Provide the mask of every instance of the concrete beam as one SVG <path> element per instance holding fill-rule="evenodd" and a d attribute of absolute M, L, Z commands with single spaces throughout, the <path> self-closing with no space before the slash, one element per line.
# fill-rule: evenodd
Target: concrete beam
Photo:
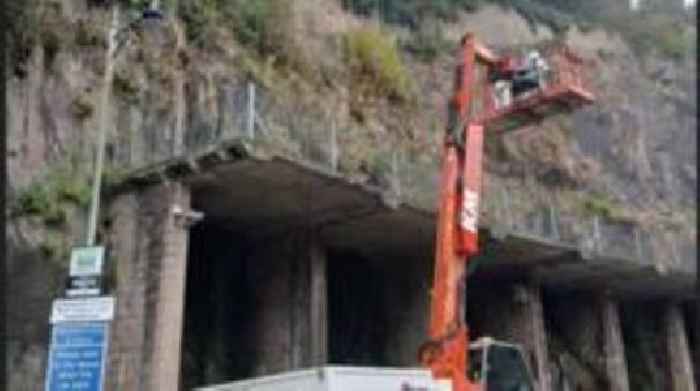
<path fill-rule="evenodd" d="M 191 186 L 204 211 L 213 217 L 230 219 L 240 225 L 254 225 L 256 231 L 279 227 L 275 222 L 261 228 L 271 217 L 293 222 L 298 218 L 299 206 L 305 204 L 312 192 L 314 200 L 303 213 L 311 215 L 316 223 L 330 225 L 324 228 L 324 238 L 333 246 L 363 248 L 374 242 L 372 253 L 388 253 L 403 251 L 405 257 L 418 252 L 429 253 L 430 243 L 412 232 L 434 230 L 434 212 L 402 199 L 392 199 L 392 193 L 380 187 L 353 182 L 352 178 L 344 176 L 307 161 L 267 155 L 261 150 L 257 151 L 241 139 L 212 148 L 195 156 L 172 159 L 131 173 L 128 179 L 109 190 L 113 194 L 169 180 L 186 182 Z M 501 226 L 494 226 L 487 229 L 494 233 L 496 243 L 500 249 L 495 255 L 491 266 L 496 274 L 516 268 L 527 269 L 520 277 L 536 275 L 541 284 L 549 289 L 566 290 L 573 286 L 596 290 L 602 285 L 619 296 L 624 293 L 628 297 L 638 299 L 643 296 L 667 297 L 672 295 L 680 297 L 692 296 L 696 274 L 690 270 L 677 270 L 664 274 L 637 259 L 615 259 L 596 254 L 593 260 L 578 256 L 581 249 L 558 241 L 506 230 Z M 397 231 L 397 220 L 409 220 L 402 231 L 395 233 L 393 241 L 372 240 L 373 235 Z M 367 216 L 345 216 L 343 210 L 367 210 Z"/>
<path fill-rule="evenodd" d="M 664 318 L 665 334 L 668 364 L 668 371 L 671 391 L 695 391 L 696 388 L 689 346 L 684 321 L 683 312 L 678 304 L 672 303 L 665 309 Z"/>

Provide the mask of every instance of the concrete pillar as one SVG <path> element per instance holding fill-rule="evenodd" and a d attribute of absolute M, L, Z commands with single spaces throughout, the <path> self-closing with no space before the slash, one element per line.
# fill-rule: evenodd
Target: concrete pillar
<path fill-rule="evenodd" d="M 152 330 L 150 334 L 150 367 L 149 380 L 150 390 L 179 390 L 181 355 L 188 242 L 188 229 L 191 222 L 186 215 L 190 210 L 190 193 L 188 188 L 177 183 L 157 185 L 145 192 L 142 201 L 147 209 L 147 213 L 152 213 L 153 225 L 146 226 L 152 234 L 150 250 L 148 254 L 150 270 L 149 277 L 150 292 L 149 297 L 149 306 L 153 309 Z"/>
<path fill-rule="evenodd" d="M 264 375 L 317 365 L 321 365 L 327 362 L 327 313 L 326 258 L 325 250 L 316 237 L 305 232 L 291 234 L 283 238 L 272 239 L 267 242 L 257 244 L 248 261 L 248 269 L 251 276 L 248 287 L 254 295 L 254 332 L 253 375 Z"/>
<path fill-rule="evenodd" d="M 534 283 L 516 285 L 515 289 L 516 301 L 520 304 L 516 306 L 515 320 L 519 322 L 522 330 L 524 331 L 523 338 L 518 341 L 528 351 L 534 355 L 535 366 L 533 369 L 537 378 L 538 390 L 543 391 L 551 391 L 551 383 L 550 368 L 548 356 L 547 334 L 545 329 L 541 290 L 540 286 Z"/>
<path fill-rule="evenodd" d="M 573 389 L 604 389 L 614 391 L 626 391 L 630 389 L 626 358 L 618 305 L 613 298 L 606 296 L 596 296 L 584 293 L 557 295 L 547 301 L 552 347 L 551 354 L 558 373 L 554 386 L 560 388 L 566 383 Z"/>
<path fill-rule="evenodd" d="M 591 295 L 571 294 L 573 295 L 557 295 L 548 300 L 548 312 L 550 328 L 551 348 L 551 353 L 557 374 L 552 384 L 559 389 L 608 389 L 603 381 L 606 376 L 606 363 L 604 351 L 605 340 L 602 334 L 601 307 Z"/>
<path fill-rule="evenodd" d="M 146 302 L 145 304 L 147 258 L 139 256 L 139 246 L 144 234 L 138 196 L 134 192 L 118 196 L 110 205 L 109 212 L 111 223 L 109 234 L 107 238 L 108 248 L 106 268 L 114 273 L 114 279 L 117 283 L 113 293 L 116 297 L 115 317 L 111 325 L 109 353 L 105 387 L 107 391 L 118 390 L 141 390 L 143 378 L 145 332 L 146 326 Z"/>
<path fill-rule="evenodd" d="M 309 247 L 310 265 L 310 304 L 309 308 L 310 326 L 310 333 L 309 337 L 310 349 L 310 358 L 309 365 L 314 366 L 318 366 L 327 363 L 328 359 L 328 320 L 327 270 L 327 257 L 324 249 L 317 240 L 312 240 Z"/>
<path fill-rule="evenodd" d="M 700 383 L 700 306 L 698 302 L 694 301 L 689 304 L 688 319 L 689 336 L 692 336 L 692 340 L 691 349 L 693 353 L 693 363 L 696 388 Z"/>
<path fill-rule="evenodd" d="M 684 322 L 683 313 L 679 305 L 674 303 L 667 306 L 664 315 L 665 335 L 667 352 L 668 366 L 668 371 L 671 391 L 694 391 L 696 390 L 690 353 Z"/>
<path fill-rule="evenodd" d="M 617 303 L 608 297 L 605 297 L 600 300 L 600 309 L 602 313 L 603 351 L 608 386 L 610 391 L 627 391 L 630 389 L 624 343 L 622 336 L 622 332 Z"/>
<path fill-rule="evenodd" d="M 113 293 L 116 297 L 115 319 L 112 323 L 106 386 L 106 390 L 179 390 L 180 356 L 184 302 L 184 293 L 188 237 L 187 228 L 190 220 L 172 211 L 177 207 L 184 211 L 189 211 L 189 189 L 177 183 L 155 185 L 145 190 L 122 194 L 112 201 L 109 210 L 111 225 L 107 236 L 108 248 L 107 265 L 112 271 L 116 285 Z"/>

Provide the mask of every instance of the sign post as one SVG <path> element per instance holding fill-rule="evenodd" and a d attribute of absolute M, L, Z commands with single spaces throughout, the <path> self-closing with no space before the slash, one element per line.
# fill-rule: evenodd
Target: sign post
<path fill-rule="evenodd" d="M 82 247 L 74 248 L 71 253 L 70 264 L 69 285 L 66 291 L 66 296 L 71 297 L 90 297 L 99 296 L 102 290 L 101 283 L 102 268 L 104 257 L 104 247 L 98 246 L 92 247 Z"/>
<path fill-rule="evenodd" d="M 114 296 L 100 296 L 102 292 L 101 280 L 104 251 L 104 247 L 82 247 L 73 249 L 70 261 L 70 279 L 65 298 L 54 299 L 50 319 L 52 325 L 51 340 L 45 383 L 45 391 L 103 391 L 103 386 L 109 336 L 109 325 L 114 315 Z"/>
<path fill-rule="evenodd" d="M 46 381 L 46 391 L 65 391 L 69 390 L 94 391 L 102 391 L 104 374 L 108 343 L 108 322 L 89 322 L 79 323 L 61 323 L 53 326 Z"/>

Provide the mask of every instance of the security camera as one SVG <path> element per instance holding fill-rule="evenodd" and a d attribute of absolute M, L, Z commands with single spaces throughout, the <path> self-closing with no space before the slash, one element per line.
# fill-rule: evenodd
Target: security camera
<path fill-rule="evenodd" d="M 204 217 L 204 213 L 199 211 L 189 210 L 185 210 L 178 205 L 174 205 L 172 209 L 173 215 L 177 218 L 184 218 L 186 223 L 188 226 L 193 225 L 201 221 Z"/>

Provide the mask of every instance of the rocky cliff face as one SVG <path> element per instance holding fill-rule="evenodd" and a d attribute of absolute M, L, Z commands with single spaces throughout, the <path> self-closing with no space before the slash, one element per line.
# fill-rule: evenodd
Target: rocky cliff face
<path fill-rule="evenodd" d="M 38 389 L 44 364 L 49 304 L 65 278 L 68 248 L 82 240 L 94 146 L 103 112 L 108 126 L 107 180 L 114 180 L 125 170 L 180 153 L 190 152 L 223 138 L 246 136 L 249 92 L 246 80 L 256 80 L 256 134 L 270 150 L 323 162 L 355 178 L 389 187 L 398 185 L 401 193 L 430 208 L 434 199 L 439 144 L 444 126 L 444 109 L 452 78 L 453 52 L 441 53 L 428 62 L 405 55 L 402 61 L 413 81 L 404 100 L 363 90 L 355 78 L 356 64 L 343 53 L 342 37 L 374 24 L 346 13 L 331 0 L 299 1 L 275 38 L 284 37 L 283 61 L 251 51 L 222 26 L 211 26 L 198 37 L 188 33 L 183 14 L 157 26 L 145 25 L 128 34 L 130 38 L 115 61 L 108 106 L 99 105 L 105 69 L 106 29 L 111 13 L 78 0 L 66 2 L 42 2 L 40 38 L 23 47 L 24 58 L 8 71 L 8 192 L 11 217 L 8 228 L 10 299 L 9 331 L 12 339 L 8 351 L 12 390 Z M 590 76 L 600 102 L 570 117 L 547 121 L 538 132 L 515 134 L 489 144 L 487 189 L 507 193 L 509 213 L 525 221 L 534 208 L 531 200 L 555 204 L 562 218 L 586 222 L 592 211 L 613 220 L 649 227 L 674 227 L 680 237 L 694 238 L 696 183 L 696 55 L 681 60 L 650 54 L 639 58 L 619 36 L 596 30 L 584 33 L 574 28 L 565 39 L 596 67 Z M 485 43 L 498 47 L 530 44 L 552 38 L 555 33 L 540 25 L 536 34 L 519 14 L 496 7 L 485 7 L 475 14 L 463 14 L 446 28 L 446 40 L 453 47 L 463 32 L 472 29 Z M 486 219 L 504 216 L 502 205 L 485 208 Z M 403 37 L 410 32 L 385 26 L 387 34 Z M 573 230 L 586 230 L 586 225 L 573 223 Z"/>

